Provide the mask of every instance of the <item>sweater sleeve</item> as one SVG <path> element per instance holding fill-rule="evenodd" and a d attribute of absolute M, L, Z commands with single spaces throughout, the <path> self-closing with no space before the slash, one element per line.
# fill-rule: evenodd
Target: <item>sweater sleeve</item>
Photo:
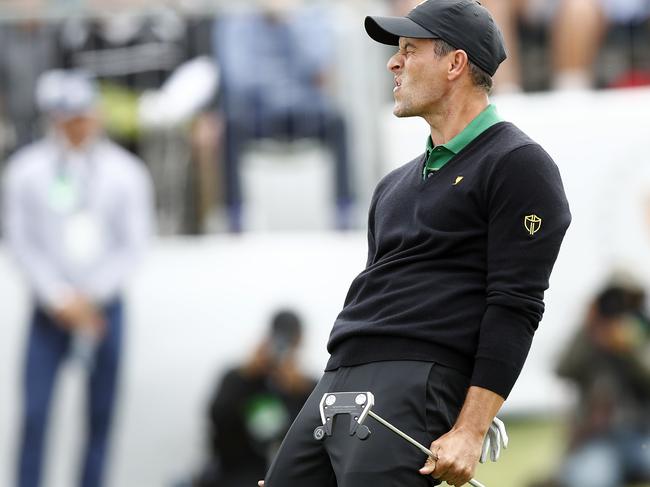
<path fill-rule="evenodd" d="M 488 389 L 507 399 L 522 368 L 531 345 L 533 336 L 544 311 L 543 297 L 562 241 L 571 219 L 568 205 L 558 169 L 550 157 L 539 145 L 531 144 L 516 149 L 497 162 L 486 179 L 488 221 L 487 252 L 487 305 L 480 327 L 479 339 L 471 384 Z"/>

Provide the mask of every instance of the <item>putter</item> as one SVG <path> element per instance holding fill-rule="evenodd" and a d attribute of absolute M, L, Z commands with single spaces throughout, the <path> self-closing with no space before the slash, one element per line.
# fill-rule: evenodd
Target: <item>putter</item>
<path fill-rule="evenodd" d="M 339 392 L 337 393 L 325 393 L 320 402 L 319 407 L 322 424 L 315 428 L 313 435 L 316 440 L 321 441 L 332 434 L 332 425 L 336 415 L 346 414 L 350 416 L 350 427 L 349 432 L 351 436 L 356 435 L 361 440 L 366 440 L 371 434 L 370 430 L 364 423 L 365 419 L 370 416 L 387 428 L 413 445 L 428 456 L 435 459 L 436 455 L 423 445 L 388 422 L 373 412 L 374 396 L 371 392 Z M 475 479 L 471 479 L 468 483 L 475 487 L 486 487 Z"/>

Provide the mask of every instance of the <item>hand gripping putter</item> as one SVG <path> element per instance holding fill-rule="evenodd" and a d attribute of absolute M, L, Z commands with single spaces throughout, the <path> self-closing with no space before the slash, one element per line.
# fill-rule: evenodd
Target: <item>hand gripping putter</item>
<path fill-rule="evenodd" d="M 339 392 L 337 393 L 325 393 L 319 404 L 320 413 L 322 424 L 315 428 L 313 435 L 315 439 L 320 441 L 332 435 L 332 427 L 335 416 L 345 414 L 350 415 L 350 424 L 349 435 L 356 435 L 361 440 L 366 440 L 371 434 L 370 429 L 363 423 L 369 415 L 384 426 L 416 447 L 430 457 L 435 459 L 436 455 L 427 448 L 373 412 L 374 396 L 371 392 Z M 484 485 L 472 478 L 469 482 L 473 487 L 485 487 Z"/>

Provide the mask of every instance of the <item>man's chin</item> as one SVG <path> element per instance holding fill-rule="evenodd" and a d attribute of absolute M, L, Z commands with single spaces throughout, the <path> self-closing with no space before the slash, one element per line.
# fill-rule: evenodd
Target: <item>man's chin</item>
<path fill-rule="evenodd" d="M 399 107 L 395 107 L 393 111 L 394 116 L 398 118 L 406 118 L 414 116 L 412 113 Z"/>

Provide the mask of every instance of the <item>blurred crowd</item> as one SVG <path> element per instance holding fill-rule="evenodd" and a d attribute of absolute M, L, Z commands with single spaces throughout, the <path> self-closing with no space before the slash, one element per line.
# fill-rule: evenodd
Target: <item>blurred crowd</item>
<path fill-rule="evenodd" d="M 0 94 L 2 117 L 2 147 L 5 157 L 40 137 L 46 131 L 38 102 L 38 79 L 46 71 L 59 68 L 82 70 L 98 80 L 104 128 L 111 139 L 144 160 L 154 179 L 159 227 L 162 233 L 204 233 L 219 206 L 225 210 L 228 231 L 242 231 L 242 155 L 251 142 L 267 138 L 288 143 L 301 139 L 313 139 L 332 154 L 336 217 L 334 227 L 346 230 L 350 225 L 350 211 L 353 203 L 348 156 L 348 127 L 328 90 L 334 55 L 333 20 L 325 7 L 291 1 L 265 0 L 256 6 L 213 16 L 184 16 L 169 7 L 154 5 L 147 9 L 99 16 L 80 16 L 58 20 L 45 20 L 36 13 L 1 25 Z M 301 42 L 308 32 L 319 36 L 319 43 Z"/>
<path fill-rule="evenodd" d="M 268 149 L 260 141 L 278 141 L 282 153 L 290 153 L 293 141 L 311 140 L 328 154 L 331 192 L 332 228 L 342 230 L 363 226 L 363 220 L 355 210 L 374 183 L 363 178 L 348 141 L 360 130 L 341 92 L 346 71 L 339 62 L 341 43 L 340 10 L 360 8 L 359 2 L 342 3 L 299 0 L 256 0 L 233 7 L 217 3 L 196 11 L 182 7 L 182 3 L 143 2 L 135 6 L 101 10 L 102 2 L 81 3 L 75 15 L 57 16 L 55 3 L 36 1 L 4 5 L 0 18 L 0 159 L 5 160 L 18 149 L 40 137 L 46 131 L 35 95 L 38 77 L 50 69 L 81 69 L 95 77 L 100 87 L 101 112 L 106 132 L 111 138 L 144 161 L 154 180 L 158 229 L 162 234 L 195 234 L 246 230 L 246 190 L 242 175 L 246 152 Z M 484 0 L 504 31 L 510 56 L 496 77 L 495 93 L 650 85 L 650 8 L 648 0 Z M 419 2 L 412 0 L 376 0 L 372 9 L 403 15 Z"/>
<path fill-rule="evenodd" d="M 71 350 L 89 372 L 88 437 L 79 483 L 88 487 L 101 485 L 121 355 L 123 285 L 156 229 L 163 234 L 239 233 L 247 229 L 243 167 L 247 150 L 265 151 L 269 139 L 291 153 L 297 141 L 310 140 L 330 156 L 332 228 L 341 231 L 365 226 L 355 211 L 365 190 L 352 156 L 351 141 L 356 129 L 337 89 L 347 70 L 338 53 L 337 4 L 303 0 L 256 0 L 240 6 L 190 14 L 167 4 L 150 3 L 135 10 L 123 8 L 109 15 L 82 9 L 79 16 L 51 17 L 42 5 L 0 19 L 0 154 L 3 176 L 3 237 L 21 267 L 36 298 L 31 312 L 24 380 L 24 413 L 18 468 L 21 487 L 37 486 L 45 452 L 44 439 L 50 403 L 60 364 Z M 638 284 L 616 278 L 595 297 L 583 324 L 559 364 L 558 374 L 575 385 L 579 399 L 564 462 L 548 485 L 615 487 L 650 478 L 650 328 L 644 291 Z M 650 0 L 484 0 L 503 29 L 511 56 L 496 78 L 495 93 L 514 93 L 549 89 L 572 90 L 650 85 Z M 186 481 L 193 486 L 244 486 L 262 477 L 277 445 L 315 384 L 295 362 L 303 325 L 293 311 L 285 310 L 272 317 L 270 330 L 246 362 L 226 372 L 213 391 L 206 416 L 209 431 L 205 464 Z M 390 14 L 403 15 L 420 2 L 411 0 L 376 1 L 372 4 Z"/>
<path fill-rule="evenodd" d="M 594 297 L 587 309 L 583 321 L 561 356 L 556 371 L 559 376 L 572 384 L 577 393 L 577 404 L 572 412 L 568 426 L 568 444 L 561 456 L 562 460 L 558 470 L 548 481 L 537 483 L 535 487 L 617 487 L 650 483 L 650 327 L 646 291 L 630 274 L 616 273 Z"/>

